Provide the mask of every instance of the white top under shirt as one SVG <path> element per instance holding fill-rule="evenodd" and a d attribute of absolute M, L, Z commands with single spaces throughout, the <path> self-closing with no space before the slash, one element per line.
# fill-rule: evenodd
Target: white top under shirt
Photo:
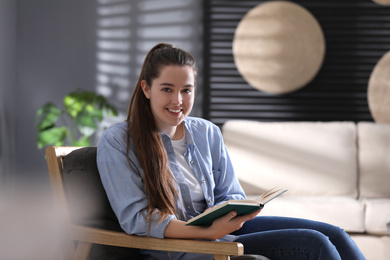
<path fill-rule="evenodd" d="M 180 140 L 172 140 L 172 143 L 176 158 L 182 172 L 189 186 L 190 193 L 192 201 L 196 210 L 202 213 L 206 207 L 205 202 L 205 198 L 199 182 L 194 175 L 189 165 L 184 156 L 186 148 L 185 136 Z"/>

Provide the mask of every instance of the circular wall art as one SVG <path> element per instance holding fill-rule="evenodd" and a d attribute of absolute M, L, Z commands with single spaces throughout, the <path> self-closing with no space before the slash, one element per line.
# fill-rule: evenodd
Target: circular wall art
<path fill-rule="evenodd" d="M 267 92 L 277 94 L 292 92 L 301 88 L 311 81 L 318 72 L 323 62 L 325 54 L 325 42 L 323 33 L 321 28 L 314 16 L 301 6 L 291 2 L 283 1 L 270 1 L 259 5 L 250 10 L 239 23 L 234 35 L 233 46 L 233 52 L 234 60 L 238 70 L 247 82 L 256 89 Z"/>
<path fill-rule="evenodd" d="M 390 5 L 390 0 L 373 0 L 373 2 L 383 5 Z"/>
<path fill-rule="evenodd" d="M 370 76 L 368 90 L 368 102 L 370 111 L 376 123 L 390 124 L 390 50 L 380 59 L 374 68 Z"/>

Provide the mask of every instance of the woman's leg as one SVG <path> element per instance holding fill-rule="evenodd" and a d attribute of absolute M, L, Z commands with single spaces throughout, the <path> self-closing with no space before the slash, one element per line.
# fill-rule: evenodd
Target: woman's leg
<path fill-rule="evenodd" d="M 323 244 L 325 242 L 324 238 L 319 238 L 321 234 L 325 237 L 334 245 L 342 259 L 365 259 L 365 258 L 354 242 L 345 231 L 335 226 L 324 223 L 302 219 L 275 217 L 257 217 L 251 221 L 247 221 L 241 229 L 233 234 L 238 235 L 239 237 L 238 241 L 245 238 L 247 240 L 244 236 L 248 237 L 247 234 L 256 233 L 271 232 L 275 234 L 274 231 L 282 231 L 295 230 L 294 233 L 298 230 L 315 231 L 316 235 L 312 234 L 309 236 L 317 236 L 316 240 L 321 240 Z M 290 239 L 291 243 L 299 238 L 295 236 L 308 236 L 308 234 L 296 233 L 295 235 L 291 232 L 283 235 L 288 236 L 294 236 L 286 238 L 286 242 Z M 267 235 L 267 239 L 274 239 L 271 235 Z M 258 234 L 257 239 L 259 239 L 263 235 Z M 273 245 L 272 240 L 267 244 Z M 278 243 L 275 239 L 274 246 Z"/>
<path fill-rule="evenodd" d="M 240 235 L 238 239 L 234 242 L 241 242 L 244 246 L 245 254 L 253 254 L 262 255 L 274 260 L 342 260 L 337 250 L 327 237 L 318 231 L 303 229 L 287 229 L 283 230 L 267 231 L 247 234 L 245 235 Z"/>

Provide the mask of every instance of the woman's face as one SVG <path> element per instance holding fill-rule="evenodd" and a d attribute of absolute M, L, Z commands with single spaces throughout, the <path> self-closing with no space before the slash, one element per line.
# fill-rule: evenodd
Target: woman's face
<path fill-rule="evenodd" d="M 159 130 L 173 137 L 176 131 L 176 127 L 181 124 L 191 111 L 193 106 L 195 93 L 195 82 L 193 69 L 189 66 L 162 66 L 159 77 L 154 79 L 151 86 L 147 86 L 146 81 L 142 81 L 141 85 L 145 95 L 150 101 L 152 112 L 156 121 L 156 124 Z"/>

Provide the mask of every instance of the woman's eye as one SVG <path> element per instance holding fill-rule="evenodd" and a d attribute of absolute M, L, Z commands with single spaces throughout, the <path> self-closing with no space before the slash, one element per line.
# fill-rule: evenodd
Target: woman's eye
<path fill-rule="evenodd" d="M 163 88 L 162 91 L 166 92 L 170 92 L 170 88 Z"/>
<path fill-rule="evenodd" d="M 183 92 L 186 93 L 191 93 L 192 92 L 191 89 L 184 89 Z"/>

